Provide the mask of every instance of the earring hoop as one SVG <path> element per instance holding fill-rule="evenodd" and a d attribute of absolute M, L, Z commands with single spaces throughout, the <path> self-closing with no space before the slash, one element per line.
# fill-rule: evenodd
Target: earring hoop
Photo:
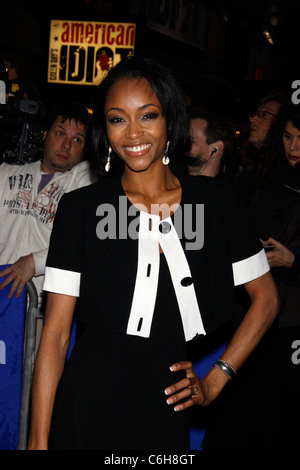
<path fill-rule="evenodd" d="M 167 154 L 168 154 L 168 152 L 170 141 L 167 141 L 165 153 L 162 159 L 162 162 L 164 165 L 168 165 L 169 164 L 170 160 Z"/>
<path fill-rule="evenodd" d="M 110 168 L 111 154 L 111 152 L 112 150 L 110 145 L 109 148 L 108 152 L 107 161 L 105 167 L 105 171 L 108 172 L 109 172 Z"/>

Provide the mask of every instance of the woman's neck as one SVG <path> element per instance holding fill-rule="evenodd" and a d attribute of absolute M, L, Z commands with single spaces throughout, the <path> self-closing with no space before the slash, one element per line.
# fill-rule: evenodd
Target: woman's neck
<path fill-rule="evenodd" d="M 157 206 L 165 205 L 165 210 L 163 215 L 167 216 L 168 208 L 169 206 L 169 212 L 174 212 L 180 203 L 181 199 L 181 187 L 179 182 L 175 175 L 170 171 L 169 167 L 164 167 L 160 170 L 154 169 L 149 169 L 143 172 L 134 172 L 126 167 L 122 176 L 122 185 L 123 189 L 131 203 L 136 206 L 141 205 L 147 208 L 148 213 L 157 213 Z"/>

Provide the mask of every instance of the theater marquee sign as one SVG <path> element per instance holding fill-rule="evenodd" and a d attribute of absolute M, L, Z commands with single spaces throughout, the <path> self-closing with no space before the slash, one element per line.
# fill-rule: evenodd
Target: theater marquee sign
<path fill-rule="evenodd" d="M 134 52 L 135 30 L 135 24 L 127 23 L 117 23 L 55 20 L 51 20 L 48 68 L 48 82 L 64 84 L 95 85 L 99 84 L 109 69 L 115 65 L 124 57 L 131 56 Z"/>

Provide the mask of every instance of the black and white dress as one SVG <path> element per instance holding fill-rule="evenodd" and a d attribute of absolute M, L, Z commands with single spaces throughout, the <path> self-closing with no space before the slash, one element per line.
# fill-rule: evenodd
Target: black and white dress
<path fill-rule="evenodd" d="M 184 377 L 182 372 L 172 373 L 169 368 L 174 363 L 186 359 L 186 345 L 197 336 L 203 337 L 230 320 L 234 314 L 235 303 L 234 286 L 248 282 L 265 274 L 269 267 L 255 230 L 229 188 L 216 179 L 181 175 L 179 179 L 182 189 L 181 204 L 172 216 L 164 221 L 133 206 L 122 189 L 121 176 L 116 176 L 64 196 L 60 203 L 53 228 L 45 276 L 44 290 L 78 297 L 77 321 L 83 328 L 62 376 L 56 396 L 50 435 L 50 449 L 189 449 L 189 411 L 176 412 L 167 404 L 164 389 Z"/>

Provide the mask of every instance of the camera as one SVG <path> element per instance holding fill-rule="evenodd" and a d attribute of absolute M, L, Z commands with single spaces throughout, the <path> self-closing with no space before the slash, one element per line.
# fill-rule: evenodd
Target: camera
<path fill-rule="evenodd" d="M 37 102 L 32 100 L 15 96 L 8 97 L 7 104 L 0 104 L 0 164 L 4 161 L 8 163 L 27 163 L 38 160 L 43 157 L 43 139 L 44 131 L 42 122 L 45 112 L 43 104 Z"/>
<path fill-rule="evenodd" d="M 5 60 L 0 57 L 0 165 L 2 162 L 13 163 L 27 163 L 41 159 L 43 155 L 43 144 L 44 126 L 43 119 L 45 115 L 45 107 L 43 103 L 26 98 L 22 85 L 8 80 L 6 65 Z"/>

